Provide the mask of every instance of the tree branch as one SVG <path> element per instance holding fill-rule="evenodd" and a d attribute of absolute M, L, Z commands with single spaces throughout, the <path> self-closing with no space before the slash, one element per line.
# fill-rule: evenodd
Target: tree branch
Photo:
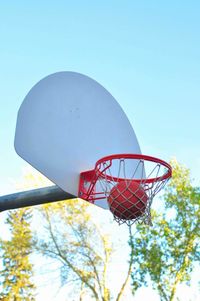
<path fill-rule="evenodd" d="M 133 251 L 133 236 L 131 226 L 128 227 L 129 231 L 129 238 L 131 242 L 130 244 L 131 246 L 131 252 L 129 264 L 128 269 L 127 275 L 124 282 L 121 287 L 121 288 L 117 296 L 116 301 L 119 301 L 122 296 L 127 285 L 131 275 L 131 272 L 134 260 L 132 259 L 134 258 Z"/>
<path fill-rule="evenodd" d="M 49 226 L 50 235 L 52 239 L 58 253 L 58 255 L 69 267 L 79 278 L 92 292 L 94 295 L 97 301 L 99 300 L 98 295 L 98 294 L 93 286 L 88 282 L 86 278 L 82 273 L 81 271 L 74 267 L 74 265 L 70 263 L 70 261 L 64 256 L 62 254 L 55 238 L 51 224 L 50 218 L 47 210 L 45 209 L 46 216 Z"/>

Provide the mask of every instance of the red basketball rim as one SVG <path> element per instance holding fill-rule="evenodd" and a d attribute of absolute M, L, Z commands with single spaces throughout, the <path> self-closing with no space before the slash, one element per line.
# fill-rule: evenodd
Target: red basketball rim
<path fill-rule="evenodd" d="M 97 161 L 95 166 L 95 170 L 97 177 L 100 177 L 105 178 L 108 180 L 117 182 L 124 181 L 124 178 L 120 178 L 111 176 L 103 173 L 111 166 L 112 166 L 112 161 L 118 159 L 132 159 L 144 161 L 148 161 L 159 164 L 167 168 L 167 172 L 165 173 L 161 176 L 156 177 L 147 179 L 125 179 L 128 180 L 133 180 L 140 183 L 144 180 L 145 183 L 152 183 L 160 181 L 166 180 L 172 176 L 172 169 L 170 165 L 166 162 L 160 159 L 150 156 L 139 154 L 116 154 L 114 155 L 110 155 L 102 158 Z M 108 165 L 102 170 L 100 170 L 100 165 L 106 162 L 106 161 L 110 161 Z"/>

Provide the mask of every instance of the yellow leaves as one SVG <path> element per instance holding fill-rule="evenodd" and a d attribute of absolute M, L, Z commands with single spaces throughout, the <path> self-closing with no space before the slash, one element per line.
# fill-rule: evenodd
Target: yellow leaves
<path fill-rule="evenodd" d="M 172 179 L 169 185 L 171 187 L 176 187 L 177 191 L 179 192 L 183 191 L 186 187 L 190 187 L 191 186 L 190 181 L 190 173 L 189 169 L 188 169 L 183 165 L 179 164 L 175 158 L 173 158 L 170 162 L 170 163 L 172 167 L 173 172 L 172 173 Z"/>
<path fill-rule="evenodd" d="M 30 296 L 34 301 L 33 295 L 34 285 L 31 283 L 30 278 L 33 272 L 31 263 L 29 261 L 29 255 L 32 249 L 32 238 L 31 234 L 29 221 L 30 217 L 30 213 L 28 209 L 18 209 L 20 210 L 11 211 L 8 216 L 7 221 L 9 223 L 11 232 L 11 239 L 7 241 L 1 241 L 1 245 L 3 252 L 2 259 L 3 257 L 3 265 L 2 269 L 3 281 L 3 290 L 1 295 L 9 300 L 23 300 L 24 296 L 27 296 L 27 300 L 31 300 L 28 296 Z"/>
<path fill-rule="evenodd" d="M 15 185 L 18 190 L 26 190 L 44 187 L 48 186 L 52 186 L 53 184 L 52 182 L 36 170 L 30 166 L 29 166 L 23 170 L 23 173 L 21 178 L 16 181 L 15 180 Z"/>

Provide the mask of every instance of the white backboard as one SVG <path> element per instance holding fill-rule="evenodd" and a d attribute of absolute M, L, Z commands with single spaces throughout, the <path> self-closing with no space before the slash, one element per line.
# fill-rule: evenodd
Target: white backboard
<path fill-rule="evenodd" d="M 48 76 L 37 83 L 30 91 L 25 98 L 19 110 L 17 120 L 15 139 L 15 148 L 17 153 L 25 160 L 65 191 L 77 196 L 78 192 L 78 185 L 80 172 L 93 169 L 97 160 L 103 157 L 111 154 L 126 153 L 141 153 L 137 139 L 133 129 L 127 117 L 121 107 L 108 91 L 95 81 L 87 76 L 73 72 L 59 72 Z M 107 207 L 107 203 L 101 201 L 99 205 L 105 208 Z"/>

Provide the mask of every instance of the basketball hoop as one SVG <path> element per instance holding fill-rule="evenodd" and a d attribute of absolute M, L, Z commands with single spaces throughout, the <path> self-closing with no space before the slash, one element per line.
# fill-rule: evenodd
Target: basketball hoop
<path fill-rule="evenodd" d="M 164 161 L 156 158 L 139 154 L 118 154 L 105 157 L 97 161 L 94 170 L 87 171 L 80 174 L 79 193 L 79 197 L 93 203 L 98 200 L 107 199 L 108 204 L 110 209 L 113 214 L 115 220 L 120 224 L 126 223 L 126 224 L 130 225 L 136 222 L 143 222 L 147 224 L 151 224 L 151 215 L 150 211 L 152 202 L 155 196 L 165 185 L 173 173 L 170 165 Z"/>

